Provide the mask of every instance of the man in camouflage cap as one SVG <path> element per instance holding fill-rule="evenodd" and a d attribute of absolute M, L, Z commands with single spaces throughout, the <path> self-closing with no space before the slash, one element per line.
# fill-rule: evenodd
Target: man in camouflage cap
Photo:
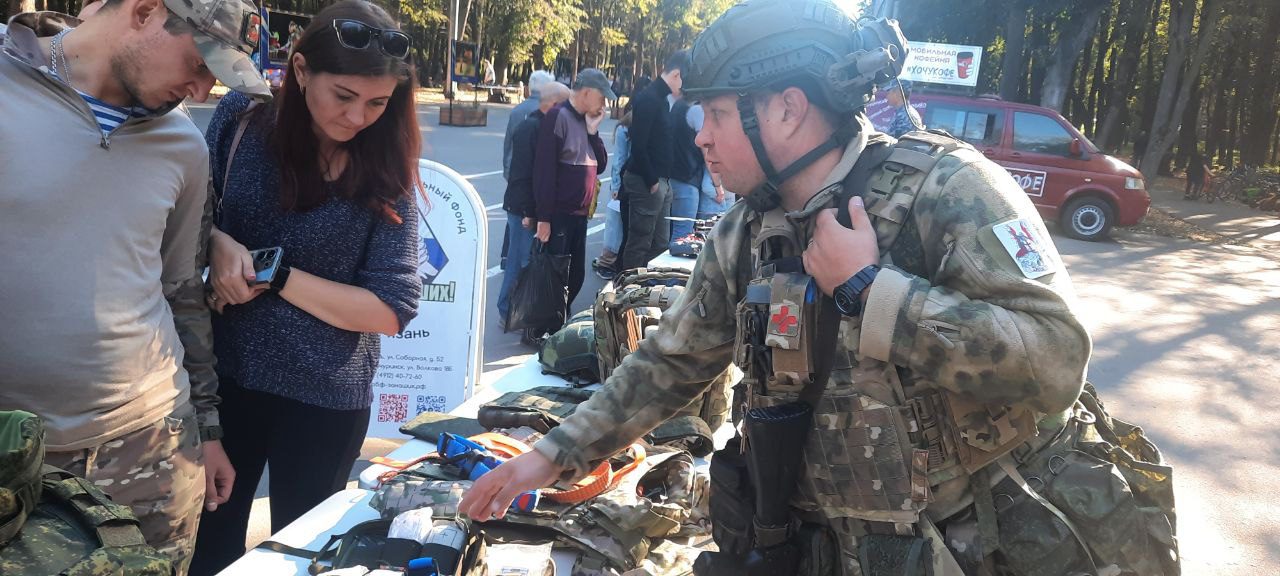
<path fill-rule="evenodd" d="M 185 574 L 201 508 L 214 507 L 228 498 L 235 473 L 222 450 L 211 329 L 200 276 L 209 229 L 208 154 L 200 131 L 177 106 L 186 98 L 204 102 L 216 80 L 265 100 L 269 89 L 249 60 L 261 26 L 255 5 L 245 0 L 103 0 L 95 15 L 85 20 L 48 11 L 14 16 L 0 37 L 0 113 L 7 118 L 0 128 L 0 239 L 6 251 L 0 266 L 0 405 L 38 413 L 48 424 L 48 462 L 86 478 L 134 511 L 150 544 L 172 557 Z"/>
<path fill-rule="evenodd" d="M 748 193 L 711 232 L 682 297 L 662 316 L 659 332 L 644 339 L 594 396 L 525 453 L 476 482 L 459 509 L 475 519 L 501 517 L 514 497 L 523 491 L 581 476 L 702 394 L 701 386 L 734 361 L 746 372 L 744 402 L 749 414 L 771 407 L 807 404 L 811 415 L 802 450 L 802 463 L 789 505 L 795 522 L 763 525 L 759 507 L 725 517 L 715 499 L 736 483 L 718 483 L 717 464 L 728 466 L 741 449 L 751 459 L 776 438 L 751 434 L 712 458 L 712 514 L 721 554 L 727 550 L 721 535 L 734 528 L 755 552 L 769 539 L 789 542 L 822 531 L 799 548 L 805 573 L 881 574 L 1022 574 L 1033 542 L 1060 547 L 1033 559 L 1043 574 L 1160 573 L 1149 557 L 1136 561 L 1090 558 L 1095 540 L 1059 523 L 1066 515 L 1035 494 L 1067 469 L 1066 456 L 1053 456 L 1027 489 L 1018 470 L 1044 461 L 1048 448 L 1071 447 L 1088 415 L 1076 411 L 1092 344 L 1075 311 L 1075 296 L 1068 274 L 1034 207 L 1005 171 L 973 149 L 945 135 L 913 131 L 898 142 L 873 130 L 862 111 L 876 86 L 896 76 L 906 55 L 906 42 L 892 20 L 856 25 L 829 0 L 749 0 L 731 8 L 697 38 L 684 88 L 687 97 L 700 100 L 707 117 L 697 139 L 713 172 L 723 175 L 726 188 Z M 1115 473 L 1078 465 L 1081 475 L 1054 485 L 1079 488 L 1074 503 L 1102 502 Z M 1102 471 L 1086 488 L 1074 483 L 1090 470 Z M 791 568 L 733 573 L 799 573 Z M 1111 540 L 1146 538 L 1131 531 Z M 993 504 L 992 485 L 1003 489 Z"/>

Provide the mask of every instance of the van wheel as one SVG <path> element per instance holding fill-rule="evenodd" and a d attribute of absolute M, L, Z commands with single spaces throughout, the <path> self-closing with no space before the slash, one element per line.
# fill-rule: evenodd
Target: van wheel
<path fill-rule="evenodd" d="M 1081 240 L 1094 241 L 1102 239 L 1108 236 L 1114 220 L 1114 209 L 1105 199 L 1090 196 L 1073 200 L 1069 203 L 1061 214 L 1060 225 L 1068 236 Z"/>

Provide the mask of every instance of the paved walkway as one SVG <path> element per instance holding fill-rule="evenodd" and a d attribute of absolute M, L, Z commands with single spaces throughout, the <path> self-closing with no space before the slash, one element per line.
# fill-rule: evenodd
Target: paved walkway
<path fill-rule="evenodd" d="M 1153 205 L 1173 216 L 1246 245 L 1262 248 L 1275 248 L 1280 250 L 1280 215 L 1260 211 L 1242 204 L 1221 201 L 1211 204 L 1183 199 L 1184 180 L 1160 176 L 1148 190 Z"/>

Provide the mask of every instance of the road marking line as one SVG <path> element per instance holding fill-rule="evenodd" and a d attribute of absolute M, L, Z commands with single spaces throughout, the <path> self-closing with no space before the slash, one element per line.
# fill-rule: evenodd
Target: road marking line
<path fill-rule="evenodd" d="M 469 180 L 482 178 L 500 174 L 504 173 L 501 169 L 497 171 L 489 172 L 477 174 L 468 175 L 464 175 L 463 178 Z"/>
<path fill-rule="evenodd" d="M 498 203 L 484 207 L 486 212 L 492 211 L 498 209 L 502 207 L 502 203 Z M 611 181 L 611 177 L 608 177 L 601 179 L 601 183 L 603 183 Z M 465 178 L 470 178 L 469 176 Z"/>
<path fill-rule="evenodd" d="M 587 231 L 586 235 L 589 236 L 596 234 L 604 230 L 606 225 L 602 223 L 591 227 Z M 486 274 L 486 279 L 492 278 L 502 273 L 501 265 L 489 269 Z"/>

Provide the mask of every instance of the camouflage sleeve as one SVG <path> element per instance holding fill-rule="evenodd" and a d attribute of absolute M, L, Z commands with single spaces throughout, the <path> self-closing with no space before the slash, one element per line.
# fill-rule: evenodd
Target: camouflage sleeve
<path fill-rule="evenodd" d="M 934 271 L 928 280 L 891 267 L 883 269 L 871 287 L 860 337 L 860 352 L 866 356 L 904 367 L 938 386 L 985 403 L 1024 404 L 1047 414 L 1068 408 L 1081 392 L 1092 340 L 1073 310 L 1075 297 L 1069 276 L 1033 204 L 1004 170 L 972 150 L 960 150 L 941 159 L 920 192 L 911 216 L 921 235 L 926 268 Z M 1037 272 L 1025 273 L 997 235 L 1009 234 L 1010 226 L 1023 233 L 1030 255 L 1055 272 L 1033 279 Z"/>
<path fill-rule="evenodd" d="M 179 198 L 178 205 L 170 219 L 169 228 L 177 228 L 173 243 L 191 243 L 190 249 L 169 245 L 169 235 L 166 231 L 166 249 L 182 254 L 186 259 L 185 265 L 174 264 L 183 271 L 164 283 L 165 296 L 170 305 L 176 330 L 184 349 L 183 365 L 189 375 L 190 387 L 190 400 L 195 410 L 202 441 L 221 439 L 222 433 L 217 407 L 219 400 L 217 395 L 218 379 L 216 374 L 210 311 L 206 304 L 201 271 L 207 264 L 207 248 L 213 220 L 213 193 L 207 188 L 211 185 L 207 165 L 199 175 L 203 185 L 187 187 Z M 170 256 L 165 254 L 167 268 Z"/>
<path fill-rule="evenodd" d="M 683 294 L 662 317 L 657 332 L 641 341 L 638 350 L 626 358 L 599 391 L 533 447 L 563 468 L 563 480 L 574 480 L 590 472 L 599 461 L 623 449 L 686 406 L 705 390 L 710 381 L 723 371 L 732 360 L 735 334 L 737 292 L 729 286 L 722 263 L 734 263 L 734 242 L 718 242 L 714 234 L 702 252 Z"/>

